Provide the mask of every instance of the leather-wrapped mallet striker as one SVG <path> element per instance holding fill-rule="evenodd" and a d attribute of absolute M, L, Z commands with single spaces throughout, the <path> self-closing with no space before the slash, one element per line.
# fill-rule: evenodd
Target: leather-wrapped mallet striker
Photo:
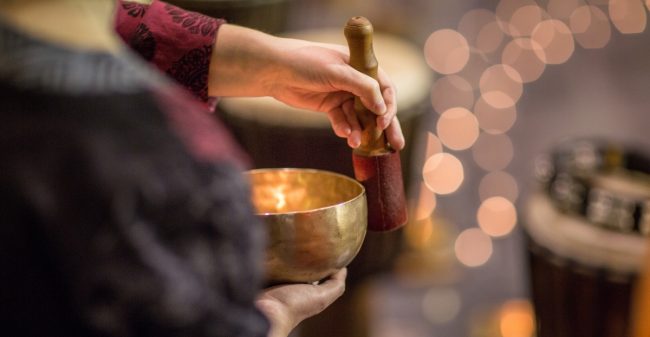
<path fill-rule="evenodd" d="M 361 145 L 353 151 L 353 164 L 356 179 L 361 182 L 366 189 L 368 205 L 368 229 L 372 231 L 388 231 L 396 229 L 406 224 L 407 220 L 407 213 L 399 152 L 391 148 L 383 131 L 377 127 L 376 120 L 377 116 L 365 107 L 357 96 L 354 103 L 355 112 L 362 129 Z M 344 32 L 350 51 L 350 65 L 357 70 L 377 80 L 378 64 L 373 51 L 373 26 L 365 17 L 356 16 L 349 19 L 345 27 Z"/>

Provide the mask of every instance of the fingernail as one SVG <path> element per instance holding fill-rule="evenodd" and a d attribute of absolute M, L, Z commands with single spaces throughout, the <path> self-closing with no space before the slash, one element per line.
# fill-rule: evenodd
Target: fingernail
<path fill-rule="evenodd" d="M 349 144 L 351 147 L 356 149 L 357 148 L 360 146 L 360 141 L 359 139 L 349 138 Z"/>

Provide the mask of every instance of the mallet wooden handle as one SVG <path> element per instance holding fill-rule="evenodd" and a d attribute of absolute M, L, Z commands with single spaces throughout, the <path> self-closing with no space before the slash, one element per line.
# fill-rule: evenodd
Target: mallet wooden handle
<path fill-rule="evenodd" d="M 369 20 L 364 17 L 358 16 L 349 19 L 344 29 L 344 34 L 348 43 L 350 54 L 350 65 L 357 70 L 373 78 L 378 81 L 378 63 L 373 50 L 373 27 Z M 387 142 L 383 131 L 377 127 L 376 122 L 377 115 L 370 111 L 362 104 L 360 99 L 356 96 L 355 101 L 355 111 L 362 128 L 361 145 L 355 151 L 361 154 L 368 155 L 377 155 L 390 152 L 390 148 Z"/>
<path fill-rule="evenodd" d="M 368 229 L 374 231 L 392 231 L 407 223 L 407 213 L 401 168 L 400 154 L 388 145 L 383 131 L 376 126 L 376 115 L 364 107 L 358 96 L 355 100 L 355 112 L 363 130 L 361 144 L 352 154 L 355 178 L 362 183 L 366 190 L 368 211 Z M 345 26 L 344 31 L 350 50 L 350 64 L 357 70 L 377 80 L 378 64 L 373 51 L 373 28 L 371 24 L 366 18 L 358 16 L 350 19 Z"/>

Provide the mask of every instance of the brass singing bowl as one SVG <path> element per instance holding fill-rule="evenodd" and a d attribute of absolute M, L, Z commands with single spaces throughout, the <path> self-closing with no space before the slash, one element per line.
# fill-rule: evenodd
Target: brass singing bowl
<path fill-rule="evenodd" d="M 312 283 L 323 279 L 349 264 L 358 253 L 365 237 L 367 225 L 367 210 L 365 188 L 355 180 L 343 175 L 323 170 L 281 168 L 283 169 L 258 169 L 245 172 L 252 186 L 252 200 L 258 215 L 267 226 L 268 238 L 265 265 L 267 282 L 272 284 L 285 283 Z"/>

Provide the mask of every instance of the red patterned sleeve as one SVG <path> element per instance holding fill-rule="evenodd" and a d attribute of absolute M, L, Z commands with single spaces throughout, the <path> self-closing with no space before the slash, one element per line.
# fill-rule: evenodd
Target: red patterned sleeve
<path fill-rule="evenodd" d="M 161 1 L 155 0 L 149 5 L 119 0 L 116 19 L 116 31 L 128 45 L 145 59 L 170 76 L 204 102 L 209 103 L 207 86 L 210 60 L 218 29 L 224 20 L 209 17 L 198 13 L 187 11 Z"/>

